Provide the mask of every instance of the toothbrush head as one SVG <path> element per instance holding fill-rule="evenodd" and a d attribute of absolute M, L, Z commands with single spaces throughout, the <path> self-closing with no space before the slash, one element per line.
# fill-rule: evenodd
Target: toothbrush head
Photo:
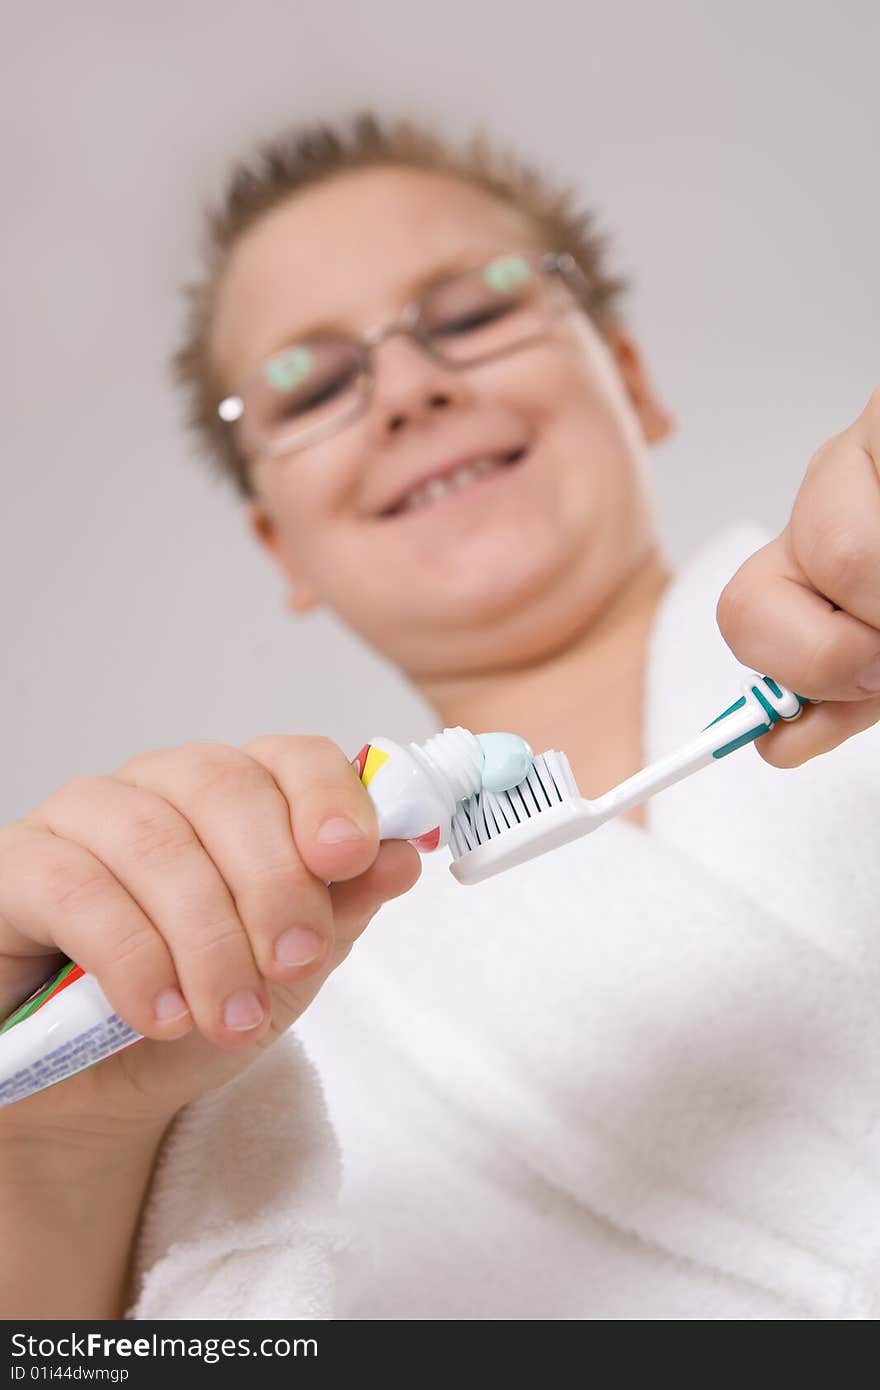
<path fill-rule="evenodd" d="M 581 797 L 567 757 L 557 750 L 550 750 L 534 758 L 527 778 L 509 790 L 498 793 L 483 790 L 461 802 L 452 820 L 448 844 L 452 857 L 450 871 L 460 883 L 471 885 L 588 833 L 604 820 L 590 802 Z"/>

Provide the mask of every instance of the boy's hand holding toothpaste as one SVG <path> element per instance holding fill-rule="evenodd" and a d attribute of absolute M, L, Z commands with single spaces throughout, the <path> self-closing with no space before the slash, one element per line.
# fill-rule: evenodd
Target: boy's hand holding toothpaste
<path fill-rule="evenodd" d="M 0 1110 L 0 1132 L 69 1136 L 72 1130 L 137 1130 L 164 1125 L 190 1100 L 225 1083 L 246 1067 L 303 1012 L 383 902 L 407 891 L 420 877 L 420 855 L 405 840 L 380 841 L 376 807 L 352 763 L 335 743 L 320 737 L 266 736 L 238 748 L 200 743 L 137 755 L 110 776 L 82 777 L 60 787 L 31 813 L 0 831 L 0 1018 L 4 1017 L 67 956 L 98 980 L 112 1006 L 145 1040 Z"/>

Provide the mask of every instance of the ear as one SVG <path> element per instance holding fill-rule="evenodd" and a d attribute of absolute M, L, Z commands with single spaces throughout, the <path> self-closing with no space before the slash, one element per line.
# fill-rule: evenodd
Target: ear
<path fill-rule="evenodd" d="M 654 444 L 671 434 L 676 421 L 659 398 L 647 372 L 639 349 L 634 339 L 622 329 L 617 328 L 610 331 L 607 338 L 608 347 L 617 365 L 631 402 L 637 414 L 646 441 Z"/>
<path fill-rule="evenodd" d="M 247 516 L 249 528 L 262 548 L 270 555 L 271 559 L 288 581 L 289 591 L 286 605 L 292 612 L 305 613 L 319 605 L 318 597 L 284 549 L 275 524 L 260 502 L 252 499 L 247 505 Z"/>

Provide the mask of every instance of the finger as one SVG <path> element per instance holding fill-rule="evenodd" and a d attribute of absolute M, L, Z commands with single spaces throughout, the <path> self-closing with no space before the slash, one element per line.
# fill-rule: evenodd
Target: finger
<path fill-rule="evenodd" d="M 798 718 L 789 722 L 779 721 L 768 734 L 755 740 L 755 747 L 766 763 L 779 768 L 795 768 L 816 755 L 827 752 L 880 720 L 880 697 L 858 701 L 841 701 L 806 707 Z"/>
<path fill-rule="evenodd" d="M 58 790 L 38 810 L 50 830 L 90 851 L 105 865 L 156 927 L 171 954 L 177 980 L 197 1027 L 209 1041 L 228 1047 L 252 1040 L 257 1030 L 267 1025 L 269 998 L 229 890 L 187 818 L 160 795 L 113 777 L 81 778 Z M 130 963 L 135 976 L 140 970 L 136 956 Z"/>
<path fill-rule="evenodd" d="M 4 1013 L 18 1004 L 51 973 L 59 950 L 97 978 L 112 1008 L 138 1033 L 156 1039 L 178 1038 L 192 1029 L 194 1023 L 189 1013 L 175 1019 L 157 1019 L 152 1009 L 153 999 L 178 986 L 175 965 L 165 941 L 141 908 L 102 862 L 88 850 L 27 818 L 0 841 L 0 925 L 3 952 L 21 962 L 28 972 L 28 985 L 22 989 L 23 976 L 17 978 L 11 968 L 6 974 L 7 995 L 1 1000 Z M 43 946 L 47 967 L 40 980 L 33 980 L 34 954 Z M 19 988 L 18 999 L 8 996 Z"/>
<path fill-rule="evenodd" d="M 377 855 L 379 846 L 378 821 L 373 801 L 348 757 L 335 743 L 324 737 L 281 736 L 263 736 L 243 745 L 244 751 L 261 763 L 272 775 L 291 808 L 291 820 L 296 847 L 304 864 L 321 883 L 345 881 L 365 872 Z"/>
<path fill-rule="evenodd" d="M 867 411 L 852 427 L 823 446 L 812 459 L 796 499 L 789 527 L 792 556 L 810 586 L 852 617 L 875 630 L 880 629 L 880 438 L 874 438 Z"/>
<path fill-rule="evenodd" d="M 223 878 L 250 943 L 257 969 L 265 979 L 287 980 L 318 969 L 333 946 L 333 912 L 327 888 L 303 863 L 293 836 L 291 801 L 314 781 L 327 777 L 319 764 L 324 751 L 311 747 L 312 740 L 289 740 L 300 746 L 283 792 L 267 766 L 243 749 L 205 743 L 151 754 L 130 760 L 118 774 L 140 787 L 163 795 L 182 811 Z"/>
<path fill-rule="evenodd" d="M 405 841 L 384 841 L 374 862 L 358 879 L 332 885 L 329 891 L 333 902 L 335 925 L 334 949 L 322 963 L 320 971 L 287 984 L 271 984 L 270 991 L 273 1001 L 273 1027 L 278 1033 L 287 1029 L 311 1003 L 329 976 L 347 957 L 354 943 L 387 901 L 408 891 L 417 881 L 421 872 L 421 855 Z"/>
<path fill-rule="evenodd" d="M 820 700 L 865 700 L 867 692 L 859 684 L 859 677 L 880 651 L 880 631 L 836 606 L 833 601 L 816 591 L 794 554 L 789 526 L 780 536 L 748 558 L 722 592 L 715 612 L 720 633 L 740 664 L 770 676 L 806 698 Z"/>
<path fill-rule="evenodd" d="M 377 858 L 368 870 L 356 879 L 348 882 L 333 884 L 330 891 L 333 906 L 337 946 L 350 947 L 384 903 L 409 891 L 419 879 L 422 870 L 421 855 L 412 845 L 405 841 L 390 840 L 382 842 Z"/>

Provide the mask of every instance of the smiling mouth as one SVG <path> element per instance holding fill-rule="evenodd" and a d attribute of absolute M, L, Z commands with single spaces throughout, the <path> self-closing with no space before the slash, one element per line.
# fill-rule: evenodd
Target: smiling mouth
<path fill-rule="evenodd" d="M 513 467 L 525 457 L 527 449 L 523 447 L 500 455 L 489 455 L 459 468 L 442 478 L 435 478 L 413 489 L 399 503 L 380 514 L 380 520 L 409 515 L 425 510 L 444 500 L 461 492 L 470 490 L 477 484 L 499 472 Z"/>

